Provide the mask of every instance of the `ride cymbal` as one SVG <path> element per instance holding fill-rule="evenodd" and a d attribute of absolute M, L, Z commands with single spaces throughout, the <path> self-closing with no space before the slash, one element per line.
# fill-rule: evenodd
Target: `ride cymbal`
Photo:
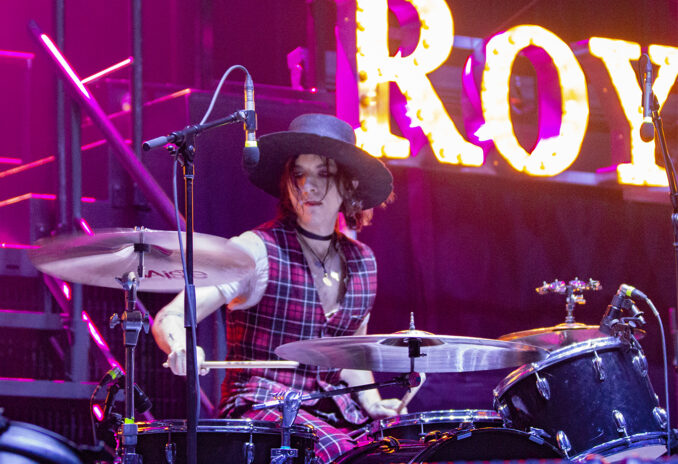
<path fill-rule="evenodd" d="M 366 370 L 384 372 L 408 372 L 412 369 L 410 359 L 414 360 L 413 371 L 423 373 L 464 372 L 508 368 L 540 360 L 546 357 L 547 352 L 538 347 L 512 342 L 470 337 L 437 335 L 426 332 L 414 330 L 390 334 L 355 336 L 331 337 L 303 340 L 285 344 L 278 347 L 274 352 L 282 358 L 306 364 L 333 368 Z M 414 358 L 409 357 L 409 339 L 419 340 L 421 356 Z"/>

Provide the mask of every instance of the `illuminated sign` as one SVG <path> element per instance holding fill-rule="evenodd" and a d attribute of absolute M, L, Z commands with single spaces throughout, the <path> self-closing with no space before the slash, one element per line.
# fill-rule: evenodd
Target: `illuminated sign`
<path fill-rule="evenodd" d="M 454 24 L 452 13 L 444 0 L 337 0 L 338 17 L 337 40 L 337 115 L 354 124 L 358 143 L 375 157 L 406 158 L 428 142 L 438 162 L 468 166 L 482 166 L 488 145 L 494 147 L 513 169 L 533 176 L 554 176 L 568 169 L 578 156 L 588 126 L 589 106 L 586 77 L 591 77 L 587 66 L 582 67 L 572 48 L 547 29 L 533 25 L 520 25 L 488 38 L 481 49 L 468 58 L 461 75 L 463 90 L 472 110 L 463 121 L 469 140 L 464 139 L 450 117 L 427 75 L 442 65 L 448 58 L 453 46 Z M 604 69 L 618 103 L 604 105 L 616 135 L 623 130 L 622 143 L 613 148 L 626 147 L 617 167 L 619 183 L 667 186 L 665 171 L 654 163 L 655 142 L 640 141 L 639 130 L 642 120 L 641 91 L 631 62 L 640 58 L 640 45 L 625 41 L 595 37 L 574 47 L 576 51 L 596 60 L 599 68 Z M 538 94 L 539 128 L 537 141 L 529 151 L 520 144 L 514 132 L 509 97 L 509 83 L 514 62 L 519 55 L 525 56 L 536 70 Z M 665 102 L 678 73 L 678 48 L 651 44 L 647 52 L 658 71 L 653 90 L 660 104 Z M 388 46 L 388 21 L 389 7 L 402 26 L 417 22 L 418 33 L 401 39 L 401 51 L 390 57 Z M 397 123 L 402 136 L 394 134 L 391 127 L 391 116 Z M 400 89 L 398 96 L 391 90 L 392 82 Z M 591 79 L 595 83 L 605 79 Z"/>

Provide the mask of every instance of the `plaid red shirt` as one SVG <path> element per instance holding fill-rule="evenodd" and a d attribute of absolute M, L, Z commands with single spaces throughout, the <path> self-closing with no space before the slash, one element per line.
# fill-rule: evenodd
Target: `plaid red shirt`
<path fill-rule="evenodd" d="M 377 284 L 376 263 L 372 250 L 364 244 L 339 235 L 338 244 L 346 260 L 346 291 L 338 309 L 328 320 L 321 305 L 310 270 L 306 262 L 293 225 L 278 222 L 262 225 L 254 231 L 264 242 L 267 250 L 269 269 L 268 285 L 259 304 L 249 309 L 228 311 L 227 343 L 229 360 L 279 360 L 274 351 L 276 347 L 294 341 L 324 337 L 353 335 L 373 307 Z M 305 393 L 342 388 L 338 369 L 321 368 L 303 364 L 294 369 L 265 369 L 227 370 L 222 389 L 221 411 L 225 416 L 230 411 L 270 400 L 278 393 L 294 388 Z M 347 421 L 357 424 L 365 423 L 369 417 L 348 394 L 332 397 Z M 305 402 L 307 406 L 315 403 Z"/>

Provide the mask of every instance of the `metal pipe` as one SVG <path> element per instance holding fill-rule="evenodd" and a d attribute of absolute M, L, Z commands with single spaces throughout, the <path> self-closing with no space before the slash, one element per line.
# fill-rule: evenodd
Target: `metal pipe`
<path fill-rule="evenodd" d="M 154 178 L 146 169 L 123 139 L 119 132 L 107 117 L 98 103 L 82 84 L 78 77 L 49 37 L 43 33 L 35 23 L 31 21 L 29 28 L 34 38 L 51 59 L 56 68 L 61 74 L 62 81 L 66 83 L 66 87 L 89 116 L 94 124 L 101 130 L 104 136 L 111 146 L 118 160 L 141 189 L 151 203 L 172 228 L 177 228 L 174 212 L 174 206 L 172 202 Z M 185 226 L 185 222 L 180 218 L 182 230 Z"/>

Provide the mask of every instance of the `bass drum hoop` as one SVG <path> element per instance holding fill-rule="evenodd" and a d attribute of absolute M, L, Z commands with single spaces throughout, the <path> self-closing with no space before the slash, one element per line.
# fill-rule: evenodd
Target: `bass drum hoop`
<path fill-rule="evenodd" d="M 481 456 L 461 458 L 445 459 L 443 462 L 464 460 L 483 461 L 514 460 L 551 459 L 563 459 L 563 454 L 555 446 L 537 435 L 515 429 L 500 427 L 487 427 L 457 432 L 437 441 L 431 443 L 409 461 L 409 464 L 436 462 L 439 461 L 429 461 L 429 458 L 449 443 L 456 442 L 461 442 L 475 435 L 496 434 L 499 436 L 507 434 L 521 436 L 538 446 L 543 447 L 545 455 L 552 451 L 552 456 L 510 456 L 501 457 L 497 455 L 493 457 Z M 502 445 L 501 440 L 495 437 L 492 444 L 498 447 Z M 453 447 L 450 451 L 454 451 Z"/>

